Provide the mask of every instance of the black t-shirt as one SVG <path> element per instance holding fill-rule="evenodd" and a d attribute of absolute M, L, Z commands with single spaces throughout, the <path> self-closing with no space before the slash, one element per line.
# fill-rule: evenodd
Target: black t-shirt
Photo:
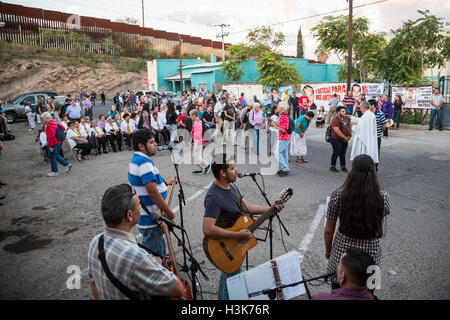
<path fill-rule="evenodd" d="M 395 103 L 394 101 L 394 106 L 393 110 L 397 111 L 401 111 L 401 108 L 402 104 L 401 104 L 396 101 Z"/>
<path fill-rule="evenodd" d="M 207 217 L 216 219 L 216 225 L 223 228 L 231 225 L 234 221 L 235 216 L 238 214 L 242 214 L 241 206 L 238 198 L 239 196 L 242 200 L 242 196 L 238 189 L 232 184 L 230 184 L 230 189 L 224 189 L 216 185 L 214 182 L 206 194 L 204 202 L 205 210 L 204 217 Z"/>
<path fill-rule="evenodd" d="M 298 99 L 300 98 L 296 97 L 295 98 L 293 97 L 290 98 L 290 103 L 292 104 L 293 108 L 299 108 L 299 104 Z"/>
<path fill-rule="evenodd" d="M 205 119 L 208 123 L 213 121 L 214 114 L 212 113 L 214 112 L 208 113 L 208 111 L 205 111 L 203 114 L 203 119 Z"/>
<path fill-rule="evenodd" d="M 224 115 L 224 120 L 230 121 L 234 121 L 235 117 L 235 109 L 234 107 L 230 105 L 226 105 L 224 109 L 224 111 L 226 111 L 229 117 L 230 115 L 233 119 L 233 120 L 228 117 Z"/>
<path fill-rule="evenodd" d="M 37 111 L 40 115 L 41 114 L 47 111 L 47 109 L 44 103 L 40 102 L 38 102 L 37 105 Z"/>

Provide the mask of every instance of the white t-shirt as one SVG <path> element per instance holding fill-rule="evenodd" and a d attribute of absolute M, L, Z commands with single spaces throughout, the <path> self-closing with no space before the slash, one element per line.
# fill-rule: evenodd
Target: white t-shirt
<path fill-rule="evenodd" d="M 279 117 L 276 115 L 272 115 L 270 119 L 271 119 L 272 122 L 278 123 Z M 270 126 L 269 130 L 274 131 L 272 132 L 276 132 L 279 130 L 274 127 Z"/>
<path fill-rule="evenodd" d="M 65 132 L 66 130 L 67 132 L 68 126 L 67 122 L 63 121 L 62 120 L 61 124 L 64 128 Z"/>
<path fill-rule="evenodd" d="M 112 124 L 106 123 L 105 126 L 106 135 L 108 136 L 112 134 L 110 133 L 108 133 L 108 131 L 115 130 L 117 132 L 119 132 L 119 128 L 117 124 L 118 123 L 112 122 Z"/>
<path fill-rule="evenodd" d="M 104 133 L 102 129 L 97 126 L 96 128 L 92 128 L 92 126 L 89 130 L 89 135 L 91 135 L 92 133 L 96 136 L 94 137 L 100 137 L 98 136 L 104 135 Z"/>
<path fill-rule="evenodd" d="M 29 112 L 31 112 L 31 110 L 30 106 L 26 106 L 25 105 L 24 110 L 26 114 Z"/>
<path fill-rule="evenodd" d="M 70 129 L 68 129 L 67 134 L 67 138 L 69 145 L 71 148 L 72 149 L 77 145 L 76 141 L 71 138 L 74 137 L 78 137 L 78 135 L 74 130 Z"/>
<path fill-rule="evenodd" d="M 127 123 L 126 121 L 122 121 L 121 124 L 121 132 L 125 134 L 128 134 L 128 130 Z M 134 121 L 130 120 L 129 123 L 130 132 L 131 134 L 135 132 L 136 131 L 136 127 Z"/>
<path fill-rule="evenodd" d="M 47 145 L 46 133 L 42 132 L 41 131 L 40 135 L 39 139 L 40 138 L 41 147 L 43 147 Z"/>

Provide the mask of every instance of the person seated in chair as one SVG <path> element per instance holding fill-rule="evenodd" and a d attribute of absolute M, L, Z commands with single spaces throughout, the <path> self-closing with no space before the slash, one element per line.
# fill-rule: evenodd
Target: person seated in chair
<path fill-rule="evenodd" d="M 331 294 L 319 294 L 312 297 L 312 300 L 374 300 L 374 296 L 368 289 L 367 285 L 368 279 L 371 274 L 368 271 L 370 266 L 375 265 L 375 261 L 370 254 L 358 248 L 349 248 L 341 255 L 340 262 L 337 268 L 337 276 L 340 288 L 338 289 L 333 289 Z"/>
<path fill-rule="evenodd" d="M 81 159 L 86 160 L 88 160 L 87 155 L 89 155 L 91 150 L 91 146 L 88 141 L 86 137 L 82 136 L 80 128 L 77 129 L 75 126 L 78 125 L 79 128 L 79 124 L 76 120 L 75 122 L 70 121 L 68 124 L 69 129 L 67 131 L 67 140 L 71 149 L 72 149 L 76 148 L 81 150 L 80 154 L 77 155 L 77 159 L 81 162 Z"/>
<path fill-rule="evenodd" d="M 131 150 L 132 137 L 135 131 L 136 131 L 136 127 L 134 121 L 131 120 L 129 112 L 124 114 L 124 119 L 121 123 L 121 124 L 120 128 L 126 144 L 129 150 Z"/>
<path fill-rule="evenodd" d="M 151 120 L 151 124 L 152 128 L 156 131 L 155 140 L 158 144 L 168 144 L 169 140 L 170 133 L 166 128 L 165 130 L 164 125 L 157 112 L 153 112 L 152 115 Z M 163 141 L 161 141 L 161 134 L 163 138 Z"/>
<path fill-rule="evenodd" d="M 88 117 L 81 117 L 80 120 L 79 125 L 81 132 L 82 136 L 87 137 L 89 136 L 90 126 L 86 121 L 86 118 L 90 118 Z"/>
<path fill-rule="evenodd" d="M 96 119 L 95 121 L 94 119 L 91 123 L 90 133 L 89 131 L 90 136 L 96 140 L 96 143 L 94 144 L 97 149 L 99 154 L 102 154 L 101 149 L 103 149 L 103 153 L 107 154 L 106 145 L 107 141 L 106 140 L 106 136 L 103 130 L 99 127 L 98 127 Z"/>
<path fill-rule="evenodd" d="M 109 141 L 111 146 L 113 150 L 113 152 L 117 152 L 117 149 L 122 152 L 122 136 L 120 132 L 119 128 L 116 122 L 113 122 L 112 118 L 108 115 L 107 122 L 105 125 L 106 136 Z"/>

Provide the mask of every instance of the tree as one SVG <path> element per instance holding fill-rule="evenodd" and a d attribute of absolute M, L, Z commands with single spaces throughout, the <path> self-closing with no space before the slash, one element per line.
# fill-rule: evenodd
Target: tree
<path fill-rule="evenodd" d="M 242 62 L 251 57 L 256 57 L 257 69 L 260 73 L 257 79 L 258 82 L 268 86 L 276 86 L 294 84 L 302 79 L 295 66 L 283 60 L 281 53 L 277 52 L 278 48 L 282 45 L 285 40 L 284 34 L 280 32 L 276 32 L 269 27 L 263 26 L 248 33 L 246 39 L 246 43 L 241 43 L 236 45 L 232 45 L 227 48 L 230 54 L 230 59 L 225 63 L 222 71 L 227 78 L 232 81 L 239 81 L 243 74 L 240 66 Z"/>
<path fill-rule="evenodd" d="M 381 60 L 382 50 L 385 45 L 385 41 L 383 37 L 369 32 L 368 23 L 368 18 L 360 17 L 353 20 L 352 38 L 353 48 L 352 60 L 356 69 L 356 73 L 352 70 L 353 79 L 361 81 L 366 81 L 370 78 L 378 78 L 381 74 L 379 65 Z M 345 72 L 341 70 L 346 66 L 348 50 L 348 31 L 349 17 L 344 15 L 335 17 L 331 16 L 325 17 L 320 23 L 311 29 L 314 37 L 318 39 L 319 45 L 315 53 L 317 54 L 324 53 L 328 55 L 332 53 L 336 54 L 342 66 L 341 67 L 340 73 Z"/>
<path fill-rule="evenodd" d="M 240 66 L 241 64 L 240 62 L 236 60 L 230 59 L 223 63 L 221 71 L 228 80 L 235 81 L 240 81 L 242 77 L 245 73 L 242 70 Z"/>
<path fill-rule="evenodd" d="M 300 58 L 304 58 L 304 51 L 302 35 L 301 28 L 300 26 L 297 36 L 297 57 Z"/>
<path fill-rule="evenodd" d="M 132 17 L 128 17 L 128 16 L 124 18 L 118 18 L 113 21 L 116 22 L 128 24 L 135 25 L 139 25 L 139 22 L 136 18 Z"/>
<path fill-rule="evenodd" d="M 298 72 L 297 68 L 292 64 L 288 64 L 286 61 L 282 60 L 282 55 L 278 53 L 267 51 L 256 61 L 257 67 L 257 71 L 260 73 L 256 81 L 260 83 L 266 87 L 277 87 L 291 85 L 299 82 L 303 79 Z"/>

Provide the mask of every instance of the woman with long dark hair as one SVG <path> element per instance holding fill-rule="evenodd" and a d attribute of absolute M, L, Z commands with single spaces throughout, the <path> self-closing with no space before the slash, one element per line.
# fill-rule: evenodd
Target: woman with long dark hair
<path fill-rule="evenodd" d="M 376 172 L 374 162 L 370 156 L 363 154 L 356 157 L 353 161 L 352 167 L 343 185 L 332 193 L 327 212 L 327 217 L 324 235 L 326 253 L 325 254 L 326 258 L 329 259 L 327 272 L 331 273 L 336 271 L 341 256 L 348 247 L 356 247 L 365 251 L 371 255 L 378 266 L 381 260 L 381 254 L 380 239 L 383 235 L 383 223 L 384 219 L 390 212 L 389 194 L 380 190 L 380 186 Z M 336 276 L 332 276 L 332 288 L 334 289 L 339 287 Z"/>
<path fill-rule="evenodd" d="M 395 123 L 396 123 L 396 127 L 394 127 L 395 130 L 399 130 L 399 127 L 401 119 L 401 114 L 405 113 L 404 112 L 404 104 L 400 95 L 397 95 L 394 102 L 393 111 L 393 116 L 392 118 Z"/>
<path fill-rule="evenodd" d="M 168 104 L 168 109 L 166 113 L 166 126 L 168 129 L 170 133 L 170 139 L 169 146 L 172 147 L 174 146 L 174 142 L 177 135 L 177 115 L 176 113 L 174 104 L 170 101 Z"/>

